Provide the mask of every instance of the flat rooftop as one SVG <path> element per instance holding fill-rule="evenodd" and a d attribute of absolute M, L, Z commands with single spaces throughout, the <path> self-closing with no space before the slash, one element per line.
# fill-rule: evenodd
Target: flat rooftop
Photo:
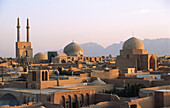
<path fill-rule="evenodd" d="M 55 89 L 41 89 L 43 90 L 35 89 L 28 89 L 14 88 L 1 88 L 0 91 L 7 91 L 20 92 L 25 93 L 38 94 L 52 94 L 58 92 L 63 92 L 77 90 L 75 89 L 60 89 L 62 88 L 58 89 L 57 88 Z"/>
<path fill-rule="evenodd" d="M 161 90 L 156 90 L 156 92 L 170 92 L 170 89 L 163 89 Z"/>
<path fill-rule="evenodd" d="M 55 88 L 58 89 L 56 88 L 64 89 L 65 88 L 66 89 L 70 87 L 76 87 L 83 86 L 87 86 L 87 83 L 78 83 L 80 84 L 67 85 L 62 86 L 58 86 L 50 87 L 51 88 Z"/>

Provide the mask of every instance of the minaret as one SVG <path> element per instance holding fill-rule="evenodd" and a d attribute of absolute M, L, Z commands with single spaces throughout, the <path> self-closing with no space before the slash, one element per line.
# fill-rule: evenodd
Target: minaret
<path fill-rule="evenodd" d="M 20 22 L 18 17 L 17 20 L 17 42 L 20 42 Z"/>
<path fill-rule="evenodd" d="M 26 26 L 27 30 L 27 42 L 30 42 L 30 38 L 29 27 L 30 29 L 29 23 L 29 19 L 27 17 L 27 28 Z"/>

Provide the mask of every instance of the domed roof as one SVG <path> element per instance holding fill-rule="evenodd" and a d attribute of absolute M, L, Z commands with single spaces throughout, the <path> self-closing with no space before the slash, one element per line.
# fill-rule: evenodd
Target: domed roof
<path fill-rule="evenodd" d="M 91 85 L 100 85 L 107 84 L 99 78 L 96 79 L 96 80 L 91 83 Z"/>
<path fill-rule="evenodd" d="M 38 53 L 35 55 L 34 54 L 34 59 L 39 60 L 48 60 L 48 58 L 46 54 L 40 52 Z"/>
<path fill-rule="evenodd" d="M 57 56 L 55 57 L 66 57 L 68 56 L 64 53 L 57 53 Z"/>
<path fill-rule="evenodd" d="M 144 49 L 144 45 L 142 41 L 134 37 L 133 37 L 129 39 L 124 42 L 123 47 L 124 50 L 131 49 Z"/>
<path fill-rule="evenodd" d="M 74 42 L 73 42 L 69 44 L 64 48 L 64 53 L 65 53 L 69 56 L 77 56 L 79 54 L 83 54 L 83 50 L 81 46 Z"/>

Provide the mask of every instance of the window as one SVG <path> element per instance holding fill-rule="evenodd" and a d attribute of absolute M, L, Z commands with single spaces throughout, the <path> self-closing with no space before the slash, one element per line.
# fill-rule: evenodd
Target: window
<path fill-rule="evenodd" d="M 42 73 L 42 81 L 46 80 L 44 78 L 44 70 Z"/>
<path fill-rule="evenodd" d="M 45 81 L 47 81 L 47 70 L 45 73 Z"/>
<path fill-rule="evenodd" d="M 129 55 L 127 55 L 127 59 L 129 59 Z"/>
<path fill-rule="evenodd" d="M 36 81 L 36 72 L 34 70 L 32 73 L 32 81 Z"/>

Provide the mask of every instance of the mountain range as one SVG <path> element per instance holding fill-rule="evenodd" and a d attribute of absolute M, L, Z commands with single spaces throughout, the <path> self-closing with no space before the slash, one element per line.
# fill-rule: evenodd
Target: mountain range
<path fill-rule="evenodd" d="M 96 43 L 92 42 L 81 44 L 80 45 L 83 49 L 83 53 L 87 56 L 107 56 L 111 54 L 112 55 L 115 57 L 118 55 L 119 55 L 119 53 L 122 48 L 122 46 L 124 42 L 122 41 L 119 43 L 114 43 L 111 45 L 105 48 L 102 46 Z M 148 54 L 157 54 L 157 56 L 170 55 L 170 38 L 161 38 L 157 39 L 145 39 L 141 41 L 145 44 L 144 45 L 145 49 L 147 49 Z M 59 50 L 59 52 L 62 52 L 62 50 Z"/>

